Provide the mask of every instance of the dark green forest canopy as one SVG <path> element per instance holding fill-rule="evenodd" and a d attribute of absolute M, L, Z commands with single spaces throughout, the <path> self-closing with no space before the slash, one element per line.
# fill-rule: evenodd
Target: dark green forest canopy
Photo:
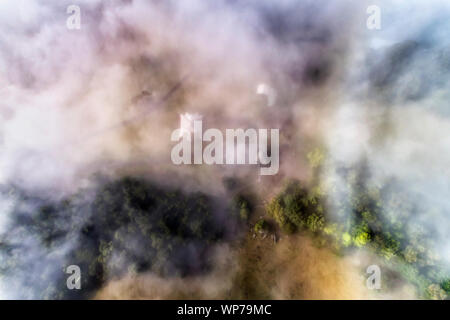
<path fill-rule="evenodd" d="M 82 191 L 71 197 L 57 202 L 29 195 L 16 188 L 9 188 L 2 193 L 15 197 L 14 206 L 11 215 L 13 219 L 9 231 L 0 237 L 0 270 L 3 276 L 10 277 L 21 292 L 19 296 L 39 298 L 73 298 L 88 297 L 107 280 L 130 272 L 135 273 L 151 270 L 165 277 L 190 275 L 206 272 L 210 266 L 210 252 L 215 244 L 228 238 L 238 222 L 238 213 L 230 215 L 228 205 L 221 199 L 200 193 L 187 193 L 157 186 L 145 179 L 126 177 L 119 180 L 102 183 L 94 192 Z M 64 269 L 67 265 L 79 265 L 82 271 L 82 290 L 67 290 Z"/>

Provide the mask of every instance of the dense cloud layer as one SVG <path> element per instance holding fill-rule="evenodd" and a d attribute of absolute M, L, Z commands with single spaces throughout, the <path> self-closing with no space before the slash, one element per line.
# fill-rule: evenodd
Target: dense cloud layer
<path fill-rule="evenodd" d="M 448 118 L 450 51 L 448 36 L 450 8 L 444 1 L 378 1 L 372 2 L 284 0 L 275 1 L 76 1 L 81 10 L 81 30 L 68 30 L 66 9 L 73 1 L 4 1 L 0 3 L 0 183 L 3 187 L 0 203 L 0 236 L 5 237 L 18 219 L 11 214 L 30 203 L 8 193 L 12 185 L 37 200 L 21 214 L 32 212 L 39 199 L 57 202 L 81 190 L 88 190 L 86 197 L 94 197 L 99 187 L 95 174 L 112 180 L 128 175 L 144 177 L 163 187 L 206 192 L 214 197 L 227 198 L 227 191 L 222 182 L 225 177 L 238 176 L 264 199 L 278 191 L 284 178 L 309 179 L 310 172 L 306 164 L 306 153 L 318 145 L 326 150 L 328 157 L 322 175 L 323 181 L 330 181 L 338 189 L 329 200 L 331 214 L 345 192 L 345 179 L 338 169 L 367 166 L 366 184 L 383 185 L 395 179 L 395 189 L 410 195 L 408 202 L 417 209 L 416 222 L 432 230 L 440 257 L 449 258 L 449 203 L 450 122 Z M 229 166 L 174 166 L 170 160 L 170 134 L 179 124 L 179 113 L 201 113 L 208 128 L 280 128 L 280 172 L 274 177 L 258 177 L 258 168 Z M 56 275 L 66 263 L 67 253 L 79 245 L 78 230 L 54 251 L 38 246 L 23 229 L 24 235 L 13 235 L 27 250 L 23 253 L 24 268 L 33 273 L 42 270 Z M 21 274 L 16 282 L 0 281 L 0 297 L 13 297 L 28 284 Z M 368 30 L 366 9 L 370 3 L 381 7 L 381 30 Z M 256 91 L 261 82 L 274 89 L 278 95 L 273 106 Z M 84 222 L 93 215 L 79 209 L 74 217 Z M 15 291 L 4 289 L 12 283 L 18 284 Z"/>

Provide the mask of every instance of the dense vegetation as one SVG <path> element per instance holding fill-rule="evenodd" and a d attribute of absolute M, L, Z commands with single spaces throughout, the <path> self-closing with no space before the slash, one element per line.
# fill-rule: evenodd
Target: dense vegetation
<path fill-rule="evenodd" d="M 435 250 L 439 244 L 435 242 L 433 224 L 427 224 L 417 218 L 419 210 L 423 210 L 408 200 L 415 195 L 397 188 L 396 181 L 391 181 L 382 186 L 370 184 L 369 171 L 363 163 L 355 168 L 341 168 L 339 174 L 344 179 L 339 188 L 335 188 L 335 182 L 330 182 L 325 188 L 316 173 L 312 185 L 304 186 L 297 181 L 290 181 L 281 193 L 274 198 L 267 206 L 268 215 L 274 219 L 282 230 L 287 233 L 307 231 L 315 235 L 317 242 L 322 245 L 327 244 L 339 253 L 364 247 L 374 251 L 385 260 L 386 264 L 397 270 L 411 283 L 415 284 L 423 298 L 441 299 L 450 294 L 450 271 L 444 264 Z M 308 156 L 313 167 L 318 172 L 321 159 L 320 152 L 316 151 Z M 329 204 L 328 197 L 333 197 L 333 214 L 326 211 Z M 437 212 L 429 212 L 428 218 L 432 218 Z"/>
<path fill-rule="evenodd" d="M 204 272 L 209 268 L 208 254 L 212 244 L 219 242 L 224 238 L 227 225 L 213 212 L 224 206 L 219 200 L 199 193 L 187 194 L 177 190 L 170 190 L 158 187 L 142 179 L 127 177 L 119 180 L 105 183 L 90 196 L 87 192 L 81 192 L 73 197 L 54 202 L 41 198 L 29 196 L 17 189 L 9 189 L 9 194 L 15 198 L 10 230 L 0 240 L 0 273 L 6 277 L 10 277 L 21 292 L 19 296 L 27 298 L 72 298 L 89 297 L 105 280 L 120 276 L 127 272 L 139 272 L 151 270 L 163 276 L 182 276 Z M 69 276 L 62 271 L 69 265 L 78 265 L 82 271 L 82 290 L 67 290 L 65 279 Z"/>
<path fill-rule="evenodd" d="M 231 201 L 229 205 L 222 200 L 200 193 L 189 193 L 157 186 L 143 179 L 127 177 L 118 180 L 101 182 L 95 190 L 83 190 L 71 197 L 56 201 L 44 196 L 34 196 L 17 188 L 10 187 L 0 190 L 2 197 L 11 199 L 11 218 L 9 229 L 0 236 L 0 276 L 7 277 L 18 298 L 89 298 L 105 281 L 128 274 L 151 271 L 164 277 L 192 275 L 207 272 L 210 266 L 210 252 L 216 243 L 226 240 L 230 233 L 236 234 L 243 222 L 253 222 L 251 233 L 265 235 L 273 231 L 273 225 L 266 219 L 251 219 L 257 199 L 241 181 L 232 178 L 224 181 Z M 341 181 L 328 181 L 324 185 L 320 176 L 323 154 L 316 150 L 308 155 L 314 173 L 310 184 L 305 185 L 297 181 L 288 181 L 282 191 L 266 205 L 268 216 L 287 234 L 302 232 L 311 234 L 318 245 L 331 247 L 338 254 L 365 248 L 379 255 L 389 268 L 417 287 L 423 298 L 442 299 L 450 296 L 450 271 L 434 249 L 438 247 L 434 236 L 433 224 L 428 224 L 418 218 L 423 208 L 408 200 L 415 194 L 401 189 L 395 179 L 381 186 L 371 183 L 370 172 L 364 164 L 351 168 L 338 168 Z M 64 269 L 69 265 L 79 265 L 82 271 L 82 290 L 67 290 Z M 436 216 L 439 208 L 431 208 L 426 217 Z"/>

